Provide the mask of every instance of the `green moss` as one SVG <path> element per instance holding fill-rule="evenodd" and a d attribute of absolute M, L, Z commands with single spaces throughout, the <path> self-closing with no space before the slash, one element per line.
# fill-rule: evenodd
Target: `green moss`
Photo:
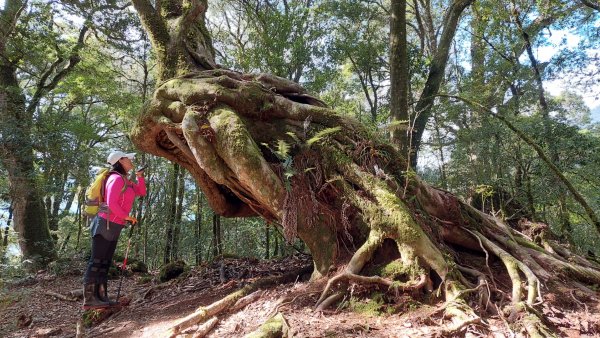
<path fill-rule="evenodd" d="M 382 293 L 373 293 L 371 298 L 365 299 L 365 300 L 352 297 L 348 304 L 348 308 L 354 312 L 362 314 L 373 317 L 380 316 L 386 313 L 384 298 Z"/>
<path fill-rule="evenodd" d="M 268 338 L 283 337 L 287 336 L 288 326 L 282 314 L 280 313 L 273 317 L 268 320 L 255 331 L 245 336 L 247 338 Z"/>
<path fill-rule="evenodd" d="M 134 259 L 128 265 L 130 270 L 135 273 L 146 273 L 148 272 L 148 268 L 144 262 L 140 260 Z"/>
<path fill-rule="evenodd" d="M 159 275 L 159 281 L 164 282 L 178 277 L 188 270 L 189 268 L 184 261 L 175 261 L 177 262 L 172 262 L 161 267 Z"/>
<path fill-rule="evenodd" d="M 395 279 L 396 278 L 406 273 L 406 268 L 402 262 L 398 260 L 395 260 L 391 262 L 382 266 L 379 270 L 377 274 L 385 278 Z"/>

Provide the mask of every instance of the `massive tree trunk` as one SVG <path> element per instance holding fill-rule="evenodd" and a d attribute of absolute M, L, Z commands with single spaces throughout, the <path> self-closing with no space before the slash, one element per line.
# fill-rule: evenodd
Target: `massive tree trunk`
<path fill-rule="evenodd" d="M 0 71 L 0 91 L 4 97 L 4 105 L 0 109 L 2 144 L 0 151 L 3 165 L 8 173 L 10 196 L 14 209 L 14 227 L 19 236 L 19 244 L 24 259 L 45 260 L 54 258 L 54 242 L 51 238 L 46 217 L 46 213 L 40 192 L 37 186 L 33 161 L 33 149 L 30 137 L 30 130 L 31 126 L 27 119 L 23 119 L 24 99 L 16 83 L 16 78 L 12 68 L 6 65 L 2 65 Z"/>
<path fill-rule="evenodd" d="M 163 78 L 141 115 L 131 138 L 140 149 L 178 163 L 192 174 L 215 212 L 226 217 L 259 216 L 281 227 L 288 242 L 297 237 L 304 242 L 312 255 L 314 263 L 313 278 L 330 277 L 319 303 L 322 308 L 338 298 L 343 289 L 333 290 L 348 280 L 386 285 L 397 291 L 440 287 L 447 301 L 445 310 L 449 318 L 448 332 L 480 319 L 463 296 L 476 290 L 485 302 L 501 291 L 492 286 L 494 276 L 486 275 L 485 260 L 475 269 L 466 267 L 465 251 L 495 256 L 505 267 L 514 313 L 528 313 L 528 320 L 521 323 L 532 334 L 548 332 L 532 307 L 541 299 L 540 286 L 558 286 L 552 283 L 577 280 L 586 283 L 600 283 L 600 266 L 562 249 L 552 253 L 500 221 L 476 210 L 449 193 L 429 186 L 417 177 L 404 175 L 407 159 L 389 144 L 376 138 L 356 120 L 338 115 L 294 82 L 265 74 L 245 74 L 223 69 L 209 69 L 195 62 L 160 74 L 178 75 L 171 78 Z M 161 18 L 156 10 L 134 0 L 143 21 L 151 17 L 167 22 L 178 22 L 176 17 Z M 394 273 L 365 276 L 367 266 L 395 263 Z M 205 8 L 205 3 L 188 4 L 184 1 L 181 8 Z M 162 63 L 160 46 L 168 45 L 170 40 L 158 43 L 152 38 Z M 181 43 L 182 50 L 170 53 L 184 56 L 189 50 Z M 209 45 L 203 45 L 204 52 L 212 49 Z M 184 10 L 181 17 L 190 17 Z M 194 16 L 201 21 L 202 14 Z M 211 41 L 207 36 L 201 42 Z"/>

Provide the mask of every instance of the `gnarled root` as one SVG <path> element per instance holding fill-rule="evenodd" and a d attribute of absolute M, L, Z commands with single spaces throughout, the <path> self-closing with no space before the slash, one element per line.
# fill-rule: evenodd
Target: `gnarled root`
<path fill-rule="evenodd" d="M 256 330 L 244 336 L 244 338 L 285 338 L 289 336 L 289 326 L 285 318 L 281 313 L 277 313 L 276 315 L 272 317 L 264 323 Z"/>
<path fill-rule="evenodd" d="M 451 323 L 442 329 L 442 334 L 452 334 L 459 331 L 469 325 L 474 324 L 481 323 L 481 319 L 467 303 L 463 297 L 466 293 L 477 291 L 484 284 L 481 284 L 475 288 L 471 289 L 465 289 L 463 285 L 460 283 L 452 281 L 446 281 L 446 301 L 443 306 L 444 312 L 444 317 L 450 319 Z"/>
<path fill-rule="evenodd" d="M 518 304 L 518 309 L 520 310 L 521 318 L 518 322 L 527 333 L 528 337 L 540 338 L 553 337 L 558 337 L 558 335 L 544 323 L 542 315 L 532 307 L 525 303 L 522 302 Z"/>

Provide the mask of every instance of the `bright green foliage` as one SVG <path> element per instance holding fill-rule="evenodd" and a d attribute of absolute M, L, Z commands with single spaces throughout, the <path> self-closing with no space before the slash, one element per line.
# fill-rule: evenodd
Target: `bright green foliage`
<path fill-rule="evenodd" d="M 336 127 L 332 128 L 327 128 L 320 131 L 316 133 L 316 134 L 306 141 L 307 146 L 309 147 L 313 144 L 319 142 L 329 136 L 342 130 L 342 128 L 340 127 Z"/>

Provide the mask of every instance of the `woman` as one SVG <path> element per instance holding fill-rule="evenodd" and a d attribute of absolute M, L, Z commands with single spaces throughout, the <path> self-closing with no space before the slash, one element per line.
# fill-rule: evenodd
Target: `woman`
<path fill-rule="evenodd" d="M 84 309 L 102 308 L 117 304 L 108 299 L 107 292 L 107 275 L 117 244 L 120 233 L 127 223 L 135 224 L 137 220 L 129 214 L 136 196 L 144 196 L 147 192 L 142 170 L 136 171 L 137 183 L 127 180 L 127 173 L 134 168 L 133 161 L 135 153 L 111 152 L 107 159 L 112 168 L 106 179 L 103 197 L 105 202 L 101 204 L 98 214 L 94 219 L 91 226 L 92 242 L 92 252 L 84 278 Z"/>

